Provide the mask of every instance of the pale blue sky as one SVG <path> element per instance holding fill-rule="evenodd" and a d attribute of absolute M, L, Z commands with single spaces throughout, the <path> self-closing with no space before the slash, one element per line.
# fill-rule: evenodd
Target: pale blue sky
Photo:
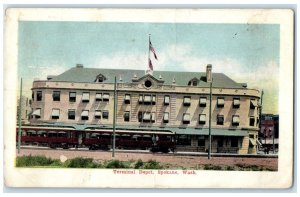
<path fill-rule="evenodd" d="M 151 41 L 158 54 L 158 61 L 152 60 L 155 70 L 193 71 L 204 72 L 206 64 L 213 63 L 213 71 L 224 73 L 238 82 L 246 82 L 250 88 L 264 89 L 265 93 L 264 98 L 265 104 L 263 108 L 264 112 L 277 113 L 278 105 L 279 47 L 279 25 L 215 24 L 186 24 L 154 23 L 109 23 L 87 22 L 27 22 L 21 21 L 19 25 L 19 70 L 18 74 L 25 79 L 25 92 L 29 91 L 33 78 L 44 78 L 48 74 L 58 74 L 74 66 L 78 63 L 82 63 L 85 67 L 112 68 L 122 68 L 147 69 L 148 45 L 148 34 L 151 34 Z"/>

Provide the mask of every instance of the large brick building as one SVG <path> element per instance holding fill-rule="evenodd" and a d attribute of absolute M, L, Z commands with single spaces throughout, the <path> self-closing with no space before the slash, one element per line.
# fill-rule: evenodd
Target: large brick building
<path fill-rule="evenodd" d="M 245 83 L 237 83 L 222 73 L 212 73 L 211 65 L 207 67 L 205 72 L 183 72 L 155 71 L 151 74 L 141 70 L 107 69 L 84 68 L 81 64 L 57 76 L 50 77 L 46 80 L 37 80 L 33 82 L 32 93 L 32 108 L 33 112 L 30 120 L 31 124 L 47 124 L 74 125 L 81 129 L 83 136 L 85 128 L 112 128 L 113 122 L 114 78 L 117 77 L 117 98 L 116 125 L 117 129 L 139 129 L 155 131 L 170 131 L 176 135 L 176 150 L 207 151 L 209 145 L 208 138 L 210 87 L 209 79 L 212 78 L 212 112 L 211 116 L 212 140 L 212 152 L 226 152 L 243 154 L 256 153 L 259 126 L 259 107 L 260 91 L 253 89 L 248 89 Z"/>

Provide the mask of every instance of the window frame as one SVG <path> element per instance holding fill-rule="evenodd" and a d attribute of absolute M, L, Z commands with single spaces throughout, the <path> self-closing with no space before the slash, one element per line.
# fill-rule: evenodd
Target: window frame
<path fill-rule="evenodd" d="M 235 109 L 239 109 L 240 107 L 240 102 L 240 98 L 233 98 L 233 108 Z M 238 100 L 239 102 L 238 104 L 235 104 L 235 100 Z"/>
<path fill-rule="evenodd" d="M 81 116 L 81 120 L 85 120 L 83 121 L 89 120 L 89 110 L 82 110 Z M 87 111 L 88 115 L 86 116 L 82 116 L 82 113 L 85 111 Z"/>
<path fill-rule="evenodd" d="M 191 96 L 184 96 L 183 99 L 183 106 L 187 107 L 191 106 Z M 189 102 L 186 102 L 186 99 L 189 99 Z"/>
<path fill-rule="evenodd" d="M 61 91 L 53 91 L 52 93 L 52 97 L 53 101 L 60 101 L 60 99 Z M 57 96 L 59 97 L 56 97 Z"/>
<path fill-rule="evenodd" d="M 76 118 L 76 110 L 74 109 L 68 109 L 68 120 L 75 120 Z M 70 112 L 74 112 L 74 118 L 70 118 Z"/>
<path fill-rule="evenodd" d="M 76 93 L 77 92 L 69 92 L 69 102 L 76 102 L 76 95 L 77 97 Z M 72 95 L 71 97 L 71 94 L 75 94 L 74 98 Z"/>
<path fill-rule="evenodd" d="M 165 106 L 170 105 L 170 96 L 168 95 L 164 95 L 164 104 Z M 166 102 L 166 98 L 168 98 L 168 102 Z"/>
<path fill-rule="evenodd" d="M 36 96 L 36 101 L 42 101 L 42 97 L 44 97 L 42 95 L 42 91 L 37 91 Z"/>
<path fill-rule="evenodd" d="M 103 110 L 102 113 L 102 119 L 104 119 L 108 120 L 109 118 L 109 111 L 107 110 Z M 107 113 L 107 114 L 106 115 L 106 113 Z"/>
<path fill-rule="evenodd" d="M 223 97 L 218 97 L 217 100 L 217 107 L 220 108 L 224 108 L 225 104 L 225 98 Z M 223 100 L 223 103 L 219 103 L 219 100 Z"/>
<path fill-rule="evenodd" d="M 82 92 L 82 103 L 89 103 L 90 99 L 90 92 Z M 86 98 L 84 99 L 83 100 L 84 96 L 84 95 L 88 95 L 88 101 Z"/>
<path fill-rule="evenodd" d="M 199 119 L 198 123 L 201 125 L 205 125 L 206 123 L 206 114 L 199 114 Z M 205 116 L 205 120 L 203 121 L 201 121 L 201 116 Z"/>
<path fill-rule="evenodd" d="M 60 118 L 60 109 L 56 108 L 53 108 L 52 111 L 51 115 L 51 119 L 56 120 Z M 55 110 L 59 111 L 58 112 L 58 116 L 53 116 L 54 109 Z M 54 117 L 55 117 L 55 118 L 54 119 Z"/>
<path fill-rule="evenodd" d="M 216 120 L 217 125 L 224 125 L 224 115 L 218 114 L 217 117 L 217 122 Z M 222 122 L 219 122 L 219 118 L 222 118 Z"/>
<path fill-rule="evenodd" d="M 185 124 L 190 124 L 191 120 L 191 118 L 190 113 L 183 113 L 182 119 L 182 123 Z M 185 120 L 185 116 L 189 116 L 189 120 Z"/>
<path fill-rule="evenodd" d="M 130 111 L 125 111 L 124 114 L 124 122 L 130 122 Z M 128 116 L 127 117 L 127 115 L 128 115 Z"/>
<path fill-rule="evenodd" d="M 240 116 L 238 115 L 232 115 L 232 126 L 239 126 L 240 122 Z M 238 122 L 234 122 L 234 118 L 238 118 Z"/>

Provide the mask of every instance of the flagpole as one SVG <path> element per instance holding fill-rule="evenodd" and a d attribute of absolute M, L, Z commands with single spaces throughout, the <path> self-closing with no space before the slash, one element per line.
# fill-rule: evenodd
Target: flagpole
<path fill-rule="evenodd" d="M 149 70 L 150 60 L 150 38 L 151 34 L 149 34 L 149 39 L 148 43 L 149 47 L 148 48 L 148 68 Z"/>

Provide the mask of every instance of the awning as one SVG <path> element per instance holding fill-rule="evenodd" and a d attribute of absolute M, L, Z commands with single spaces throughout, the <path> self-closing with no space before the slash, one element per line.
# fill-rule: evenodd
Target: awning
<path fill-rule="evenodd" d="M 52 112 L 52 116 L 59 116 L 59 114 L 60 110 L 58 109 L 53 109 Z"/>
<path fill-rule="evenodd" d="M 249 138 L 249 141 L 251 145 L 256 146 L 255 140 L 251 138 Z"/>
<path fill-rule="evenodd" d="M 143 102 L 143 95 L 139 95 L 139 102 Z"/>
<path fill-rule="evenodd" d="M 96 93 L 96 99 L 102 99 L 102 94 L 100 93 Z"/>
<path fill-rule="evenodd" d="M 191 98 L 189 97 L 184 97 L 184 101 L 183 102 L 187 104 L 189 104 L 191 102 Z"/>
<path fill-rule="evenodd" d="M 32 115 L 41 116 L 41 109 L 36 109 L 32 114 Z"/>
<path fill-rule="evenodd" d="M 154 95 L 152 95 L 152 102 L 156 102 L 156 96 Z"/>
<path fill-rule="evenodd" d="M 150 120 L 151 118 L 151 114 L 147 112 L 145 114 L 144 112 L 143 119 L 144 120 Z"/>
<path fill-rule="evenodd" d="M 217 104 L 220 105 L 224 105 L 224 98 L 218 98 L 217 100 Z"/>
<path fill-rule="evenodd" d="M 70 92 L 69 96 L 72 98 L 76 97 L 76 93 L 74 92 Z"/>
<path fill-rule="evenodd" d="M 199 119 L 199 121 L 204 122 L 206 121 L 206 115 L 204 114 L 200 114 Z"/>
<path fill-rule="evenodd" d="M 234 107 L 235 106 L 239 106 L 240 104 L 240 99 L 234 99 L 233 102 Z"/>
<path fill-rule="evenodd" d="M 257 107 L 257 101 L 255 100 L 250 100 L 251 105 L 255 107 Z"/>
<path fill-rule="evenodd" d="M 235 129 L 237 130 L 219 129 L 212 129 L 211 132 L 212 136 L 236 136 L 243 137 L 248 136 L 248 132 L 247 130 L 243 130 Z M 183 129 L 179 128 L 170 129 L 177 134 L 188 135 L 209 135 L 209 129 L 199 129 L 187 128 Z"/>
<path fill-rule="evenodd" d="M 108 93 L 104 93 L 103 95 L 103 99 L 109 99 L 109 94 Z"/>
<path fill-rule="evenodd" d="M 232 122 L 235 123 L 239 123 L 240 121 L 240 120 L 239 116 L 233 116 L 233 118 Z"/>
<path fill-rule="evenodd" d="M 169 113 L 164 113 L 164 120 L 169 120 Z"/>
<path fill-rule="evenodd" d="M 84 110 L 83 112 L 82 110 L 81 116 L 83 117 L 87 117 L 88 115 L 89 110 L 88 112 L 88 110 Z"/>
<path fill-rule="evenodd" d="M 130 95 L 126 94 L 125 96 L 125 100 L 130 100 Z"/>
<path fill-rule="evenodd" d="M 202 97 L 201 99 L 200 97 L 200 104 L 206 104 L 206 98 Z"/>
<path fill-rule="evenodd" d="M 260 146 L 263 144 L 258 140 L 256 138 L 256 144 Z"/>
<path fill-rule="evenodd" d="M 169 104 L 170 97 L 169 96 L 165 96 L 164 101 L 164 103 Z"/>
<path fill-rule="evenodd" d="M 95 116 L 101 116 L 101 111 L 95 111 Z"/>
<path fill-rule="evenodd" d="M 183 117 L 183 121 L 190 121 L 190 114 L 184 114 Z"/>
<path fill-rule="evenodd" d="M 89 93 L 83 93 L 82 98 L 83 101 L 89 101 Z"/>
<path fill-rule="evenodd" d="M 145 95 L 144 98 L 144 102 L 151 102 L 151 96 L 149 95 Z"/>

